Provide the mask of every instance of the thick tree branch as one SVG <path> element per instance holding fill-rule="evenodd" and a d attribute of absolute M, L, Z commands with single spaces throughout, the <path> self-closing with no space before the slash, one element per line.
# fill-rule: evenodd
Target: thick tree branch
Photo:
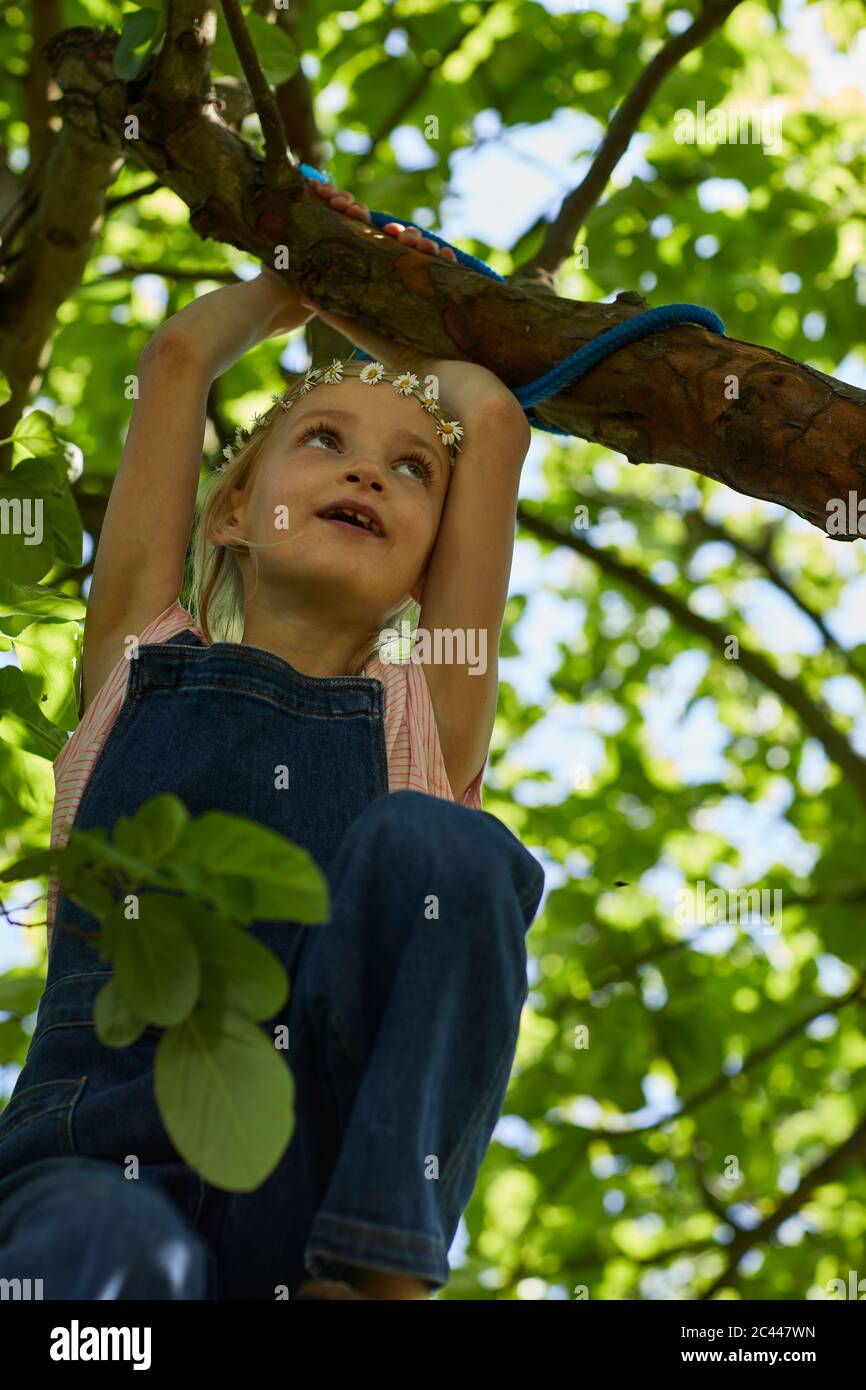
<path fill-rule="evenodd" d="M 206 103 L 198 107 L 163 97 L 150 81 L 128 94 L 110 70 L 110 36 L 79 29 L 60 35 L 50 44 L 55 76 L 66 94 L 63 119 L 94 138 L 122 141 L 127 107 L 141 118 L 137 157 L 191 207 L 191 225 L 202 235 L 218 238 L 273 264 L 273 247 L 284 244 L 290 251 L 290 268 L 281 273 L 328 309 L 355 319 L 431 355 L 477 361 L 514 388 L 530 382 L 607 328 L 639 311 L 641 300 L 625 294 L 611 305 L 556 299 L 540 291 L 520 290 L 402 246 L 370 226 L 330 211 L 293 169 L 291 186 L 275 191 L 262 176 L 262 162 Z M 699 472 L 747 494 L 778 502 L 826 530 L 829 501 L 866 492 L 866 393 L 769 350 L 723 338 L 696 327 L 681 327 L 622 349 L 536 411 L 540 418 L 624 454 L 634 462 L 664 462 Z M 845 535 L 858 535 L 856 516 Z"/>
<path fill-rule="evenodd" d="M 540 276 L 549 285 L 564 262 L 572 253 L 575 241 L 590 211 L 602 195 L 612 172 L 626 151 L 640 120 L 665 78 L 684 56 L 695 49 L 725 21 L 741 0 L 711 0 L 689 28 L 666 43 L 644 70 L 634 87 L 617 111 L 586 175 L 580 184 L 564 201 L 555 219 L 550 225 L 540 250 L 511 277 L 516 284 Z"/>
<path fill-rule="evenodd" d="M 723 627 L 694 612 L 684 600 L 671 593 L 638 569 L 621 561 L 609 551 L 593 546 L 587 541 L 543 519 L 521 504 L 517 512 L 518 521 L 532 534 L 546 541 L 567 547 L 595 563 L 608 576 L 630 587 L 649 602 L 665 609 L 683 628 L 694 633 L 724 655 L 729 635 Z M 833 724 L 828 711 L 808 695 L 799 682 L 783 676 L 762 653 L 753 650 L 739 642 L 738 665 L 772 691 L 797 714 L 803 724 L 821 743 L 828 757 L 840 767 L 860 800 L 866 803 L 866 761 L 852 747 L 841 731 Z"/>
<path fill-rule="evenodd" d="M 106 191 L 115 180 L 122 161 L 121 151 L 104 140 L 98 119 L 84 124 L 65 120 L 47 155 L 38 206 L 32 216 L 26 242 L 8 277 L 0 285 L 0 367 L 8 377 L 13 396 L 0 411 L 0 438 L 9 436 L 46 364 L 59 306 L 71 295 L 79 283 L 102 225 Z M 87 61 L 95 59 L 110 66 L 115 39 L 87 31 Z M 81 29 L 57 37 L 74 46 Z M 9 460 L 9 447 L 5 446 L 0 466 Z M 56 38 L 46 48 L 46 58 L 51 62 L 50 52 Z M 74 102 L 78 93 L 68 92 L 67 101 Z"/>
<path fill-rule="evenodd" d="M 206 101 L 211 88 L 210 73 L 211 54 L 216 31 L 217 16 L 215 0 L 170 0 L 165 38 L 155 71 L 149 83 L 150 90 L 172 105 L 186 105 L 196 112 Z"/>

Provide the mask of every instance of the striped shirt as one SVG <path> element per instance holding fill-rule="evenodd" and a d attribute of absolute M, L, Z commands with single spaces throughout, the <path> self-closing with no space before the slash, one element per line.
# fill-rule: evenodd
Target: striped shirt
<path fill-rule="evenodd" d="M 414 790 L 455 802 L 446 771 L 429 689 L 422 663 L 384 663 L 375 657 L 366 663 L 366 674 L 381 681 L 384 688 L 384 726 L 387 754 L 389 791 Z M 126 695 L 129 673 L 129 661 L 123 656 L 102 684 L 75 731 L 53 763 L 56 793 L 52 821 L 51 846 L 64 847 L 86 786 Z M 203 639 L 203 635 L 181 603 L 175 602 L 143 630 L 138 639 L 140 645 L 164 642 L 187 627 Z M 487 759 L 458 802 L 473 809 L 482 810 L 481 787 Z M 57 885 L 50 876 L 47 918 L 50 945 L 57 899 Z"/>

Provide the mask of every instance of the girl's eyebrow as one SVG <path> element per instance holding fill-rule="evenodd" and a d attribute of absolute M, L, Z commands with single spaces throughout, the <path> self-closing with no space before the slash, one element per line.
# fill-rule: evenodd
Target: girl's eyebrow
<path fill-rule="evenodd" d="M 296 424 L 305 419 L 316 415 L 331 416 L 350 422 L 356 422 L 357 418 L 356 413 L 339 407 L 321 407 L 317 409 L 311 404 L 309 409 L 295 420 Z M 444 464 L 439 450 L 435 449 L 429 442 L 419 435 L 402 427 L 394 432 L 398 437 L 407 442 L 421 447 L 436 458 L 439 464 L 444 468 Z"/>

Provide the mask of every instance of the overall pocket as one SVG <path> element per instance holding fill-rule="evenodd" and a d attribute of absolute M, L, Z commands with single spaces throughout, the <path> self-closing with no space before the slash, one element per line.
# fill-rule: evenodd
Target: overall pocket
<path fill-rule="evenodd" d="M 28 1162 L 50 1157 L 76 1156 L 78 1152 L 75 1135 L 75 1113 L 78 1102 L 87 1084 L 87 1076 L 43 1081 L 16 1090 L 0 1117 L 0 1173 L 8 1173 Z"/>

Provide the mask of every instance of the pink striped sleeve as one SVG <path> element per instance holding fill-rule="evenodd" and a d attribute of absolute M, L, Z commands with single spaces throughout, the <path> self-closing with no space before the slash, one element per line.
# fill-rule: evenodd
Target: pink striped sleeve
<path fill-rule="evenodd" d="M 77 727 L 54 761 L 55 794 L 50 842 L 52 847 L 64 847 L 87 783 L 125 698 L 128 683 L 129 665 L 125 655 L 116 664 L 97 691 Z M 138 636 L 139 645 L 163 641 L 192 623 L 189 614 L 177 601 L 148 624 Z M 50 875 L 47 908 L 48 937 L 49 945 L 55 916 L 58 888 L 55 875 Z"/>
<path fill-rule="evenodd" d="M 382 680 L 385 690 L 385 723 L 389 762 L 389 790 L 414 789 L 479 810 L 483 809 L 481 791 L 487 758 L 459 799 L 454 796 L 445 766 L 435 715 L 423 663 L 383 663 L 376 659 L 367 666 L 368 673 Z"/>

